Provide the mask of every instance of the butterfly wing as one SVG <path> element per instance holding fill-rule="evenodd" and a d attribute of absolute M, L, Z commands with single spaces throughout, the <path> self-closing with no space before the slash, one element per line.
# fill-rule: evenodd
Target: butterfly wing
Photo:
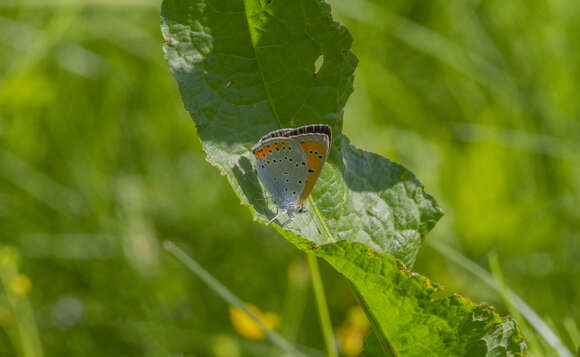
<path fill-rule="evenodd" d="M 254 156 L 256 161 L 256 168 L 260 179 L 266 188 L 271 194 L 275 204 L 281 208 L 294 210 L 300 207 L 299 201 L 306 185 L 308 167 L 308 163 L 302 148 L 297 141 L 290 137 L 270 137 L 272 138 L 262 139 L 252 150 Z"/>
<path fill-rule="evenodd" d="M 296 138 L 306 158 L 307 167 L 306 178 L 306 183 L 300 197 L 299 201 L 300 205 L 306 200 L 314 187 L 318 179 L 329 154 L 331 142 L 330 141 L 331 139 L 329 135 L 324 133 L 314 133 L 310 134 L 305 134 L 301 135 Z"/>

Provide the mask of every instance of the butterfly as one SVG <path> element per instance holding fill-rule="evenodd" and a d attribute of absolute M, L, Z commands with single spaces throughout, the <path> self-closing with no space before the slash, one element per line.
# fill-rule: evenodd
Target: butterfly
<path fill-rule="evenodd" d="M 257 174 L 261 182 L 269 192 L 275 205 L 281 210 L 271 221 L 283 214 L 295 211 L 304 212 L 304 203 L 313 189 L 318 179 L 329 154 L 332 140 L 332 132 L 330 126 L 323 124 L 314 124 L 295 128 L 288 128 L 276 130 L 264 135 L 252 149 L 255 160 Z"/>

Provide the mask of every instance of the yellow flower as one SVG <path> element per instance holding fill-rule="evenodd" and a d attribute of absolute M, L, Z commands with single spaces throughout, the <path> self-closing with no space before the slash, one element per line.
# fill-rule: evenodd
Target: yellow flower
<path fill-rule="evenodd" d="M 346 320 L 341 327 L 337 330 L 337 334 L 340 344 L 341 351 L 344 356 L 357 356 L 363 351 L 365 338 L 369 334 L 370 326 L 367 318 L 361 307 L 357 305 L 349 309 Z"/>
<path fill-rule="evenodd" d="M 363 351 L 365 335 L 367 335 L 355 327 L 347 324 L 339 328 L 337 332 L 337 335 L 340 342 L 340 347 L 341 351 L 344 356 L 357 356 Z"/>
<path fill-rule="evenodd" d="M 350 324 L 361 331 L 366 333 L 370 327 L 369 322 L 363 309 L 358 305 L 357 305 L 350 308 L 347 314 L 347 319 L 346 323 Z"/>
<path fill-rule="evenodd" d="M 239 334 L 249 339 L 264 339 L 266 336 L 258 324 L 242 310 L 236 307 L 230 306 L 229 311 L 232 322 L 234 327 Z M 277 314 L 269 312 L 263 314 L 256 306 L 246 303 L 245 306 L 261 321 L 263 325 L 269 329 L 274 329 L 278 327 L 280 320 Z"/>
<path fill-rule="evenodd" d="M 30 280 L 26 275 L 22 274 L 17 274 L 11 279 L 10 284 L 10 288 L 15 295 L 19 295 L 23 296 L 27 295 L 30 291 L 31 289 L 31 285 L 32 285 Z"/>

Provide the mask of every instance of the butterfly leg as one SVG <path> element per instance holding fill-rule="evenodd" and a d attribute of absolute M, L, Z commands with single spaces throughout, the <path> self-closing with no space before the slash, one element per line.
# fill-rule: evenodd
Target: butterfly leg
<path fill-rule="evenodd" d="M 289 212 L 285 209 L 284 209 L 280 211 L 268 222 L 268 225 L 275 221 L 278 218 L 283 215 Z"/>
<path fill-rule="evenodd" d="M 293 221 L 295 217 L 292 212 L 293 211 L 283 210 L 285 211 L 280 214 L 287 214 L 288 217 L 289 218 L 282 223 L 279 223 L 280 227 L 284 227 Z"/>

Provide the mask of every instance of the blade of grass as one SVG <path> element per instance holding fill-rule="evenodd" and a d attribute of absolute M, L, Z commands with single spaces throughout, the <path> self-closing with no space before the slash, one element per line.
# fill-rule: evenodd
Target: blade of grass
<path fill-rule="evenodd" d="M 545 354 L 546 350 L 541 347 L 541 345 L 536 338 L 536 336 L 526 323 L 518 309 L 511 302 L 508 297 L 508 288 L 501 270 L 497 253 L 495 251 L 489 253 L 488 258 L 491 273 L 494 278 L 499 289 L 499 293 L 503 300 L 509 312 L 513 318 L 520 322 L 520 327 L 526 337 L 526 342 L 530 350 L 540 354 L 540 351 L 545 352 L 541 354 Z M 545 348 L 549 348 L 547 345 Z"/>
<path fill-rule="evenodd" d="M 317 305 L 319 316 L 328 356 L 331 357 L 337 357 L 338 355 L 337 349 L 327 304 L 321 277 L 316 256 L 312 253 L 307 253 L 307 258 Z M 311 196 L 307 199 L 309 199 L 310 204 L 319 225 L 331 242 L 335 242 L 318 209 Z"/>
<path fill-rule="evenodd" d="M 526 152 L 539 154 L 561 159 L 578 162 L 580 155 L 580 147 L 576 141 L 563 139 L 550 135 L 521 130 L 519 130 L 475 124 L 457 124 L 453 126 L 453 130 L 459 140 L 476 143 L 481 142 L 490 142 L 501 146 Z"/>
<path fill-rule="evenodd" d="M 20 275 L 18 271 L 18 255 L 14 249 L 6 247 L 0 247 L 0 286 L 3 287 L 5 299 L 11 314 L 12 320 L 10 325 L 4 327 L 8 329 L 14 329 L 15 333 L 13 334 L 8 331 L 8 335 L 12 338 L 15 346 L 19 347 L 21 356 L 26 357 L 43 357 L 43 348 L 41 343 L 33 309 L 27 297 L 27 293 L 15 291 L 13 285 L 16 278 Z"/>
<path fill-rule="evenodd" d="M 13 184 L 61 214 L 68 215 L 78 215 L 82 213 L 83 207 L 83 199 L 78 193 L 56 182 L 50 177 L 17 156 L 6 150 L 0 147 L 0 174 Z"/>
<path fill-rule="evenodd" d="M 285 352 L 293 356 L 304 356 L 280 335 L 264 326 L 260 319 L 247 308 L 243 302 L 226 287 L 216 279 L 200 265 L 172 242 L 170 241 L 165 241 L 162 246 L 180 261 L 192 272 L 196 275 L 229 304 L 243 311 L 253 320 L 257 323 L 264 332 L 271 342 Z"/>
<path fill-rule="evenodd" d="M 565 329 L 570 337 L 570 338 L 574 344 L 574 349 L 578 349 L 579 354 L 580 352 L 580 330 L 575 321 L 569 316 L 563 320 L 563 324 Z"/>
<path fill-rule="evenodd" d="M 309 292 L 310 278 L 306 262 L 301 259 L 295 261 L 289 266 L 288 275 L 288 285 L 282 317 L 282 321 L 286 322 L 283 327 L 282 333 L 291 343 L 295 343 L 303 318 L 307 304 L 307 297 Z"/>
<path fill-rule="evenodd" d="M 478 83 L 502 95 L 507 101 L 520 102 L 513 79 L 504 71 L 488 59 L 471 49 L 467 50 L 447 37 L 420 24 L 409 20 L 369 1 L 355 2 L 341 1 L 332 1 L 334 7 L 343 15 L 350 18 L 375 27 L 390 34 L 412 48 L 427 54 L 467 76 Z"/>
<path fill-rule="evenodd" d="M 327 355 L 330 357 L 337 357 L 338 354 L 333 332 L 325 295 L 318 264 L 316 256 L 312 253 L 306 253 L 312 280 L 313 288 L 317 305 L 321 326 L 327 350 Z"/>
<path fill-rule="evenodd" d="M 537 313 L 520 297 L 510 289 L 507 289 L 505 296 L 510 302 L 525 318 L 544 339 L 561 357 L 573 357 L 572 353 L 565 345 L 559 337 Z M 451 261 L 473 274 L 495 291 L 500 292 L 500 288 L 491 274 L 452 248 L 442 243 L 434 241 L 428 241 L 427 244 Z"/>

